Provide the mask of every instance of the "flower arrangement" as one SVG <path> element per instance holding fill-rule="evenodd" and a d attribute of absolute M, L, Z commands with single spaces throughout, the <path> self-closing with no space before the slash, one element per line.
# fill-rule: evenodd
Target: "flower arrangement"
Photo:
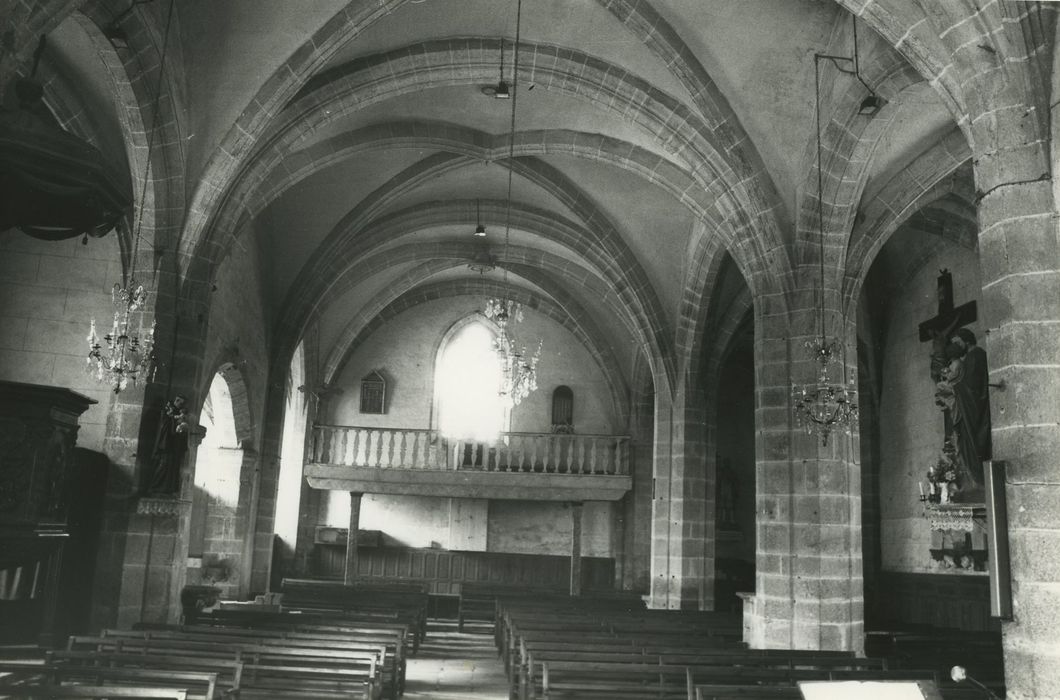
<path fill-rule="evenodd" d="M 948 503 L 954 494 L 959 490 L 958 475 L 959 471 L 956 450 L 951 441 L 947 439 L 944 444 L 938 460 L 928 470 L 926 475 L 929 483 L 929 493 L 926 499 L 930 502 Z"/>

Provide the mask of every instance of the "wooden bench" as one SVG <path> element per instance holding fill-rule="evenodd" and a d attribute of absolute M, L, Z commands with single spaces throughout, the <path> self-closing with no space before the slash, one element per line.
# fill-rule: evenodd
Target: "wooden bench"
<path fill-rule="evenodd" d="M 173 653 L 162 655 L 78 649 L 74 650 L 58 650 L 51 653 L 48 658 L 49 672 L 68 678 L 86 678 L 88 674 L 97 672 L 117 673 L 121 671 L 144 671 L 146 675 L 155 673 L 185 678 L 192 697 L 204 697 L 211 686 L 213 697 L 219 697 L 241 687 L 244 665 L 233 654 L 206 656 Z M 196 677 L 208 679 L 204 681 L 195 681 Z M 183 674 L 199 674 L 189 676 Z"/>
<path fill-rule="evenodd" d="M 323 633 L 319 635 L 271 629 L 204 627 L 165 627 L 152 629 L 124 630 L 104 630 L 101 636 L 109 638 L 133 638 L 161 640 L 173 639 L 184 640 L 188 643 L 210 643 L 230 647 L 278 646 L 299 649 L 331 651 L 358 651 L 375 654 L 379 660 L 383 693 L 392 698 L 399 697 L 404 689 L 406 667 L 395 639 L 361 639 L 339 634 Z"/>
<path fill-rule="evenodd" d="M 711 665 L 644 664 L 573 661 L 552 661 L 542 663 L 542 680 L 540 690 L 532 697 L 553 700 L 560 698 L 633 698 L 682 699 L 695 700 L 696 684 L 744 687 L 768 684 L 787 686 L 801 680 L 937 680 L 933 671 L 831 670 L 827 669 L 734 667 Z"/>
<path fill-rule="evenodd" d="M 343 637 L 293 638 L 268 631 L 238 630 L 244 634 L 226 634 L 215 628 L 203 628 L 200 632 L 160 630 L 148 631 L 125 631 L 105 630 L 101 638 L 78 638 L 81 644 L 94 645 L 98 648 L 135 649 L 143 647 L 172 648 L 191 652 L 239 650 L 242 660 L 257 664 L 270 659 L 273 663 L 292 658 L 296 663 L 313 658 L 317 664 L 333 665 L 337 664 L 347 668 L 362 667 L 390 697 L 397 698 L 401 691 L 404 679 L 404 669 L 397 666 L 394 648 L 378 641 L 355 641 Z"/>
<path fill-rule="evenodd" d="M 72 664 L 79 661 L 85 667 L 104 666 L 181 670 L 210 670 L 218 672 L 218 682 L 228 696 L 242 698 L 296 698 L 339 697 L 374 700 L 380 696 L 380 686 L 372 666 L 351 666 L 347 660 L 326 657 L 292 655 L 289 650 L 276 647 L 264 650 L 259 654 L 240 649 L 225 651 L 217 646 L 206 649 L 163 646 L 120 644 L 120 651 L 105 647 L 91 651 L 66 651 L 54 653 L 57 661 Z M 111 640 L 119 643 L 133 640 Z"/>
<path fill-rule="evenodd" d="M 217 672 L 180 671 L 169 669 L 117 668 L 77 663 L 73 664 L 55 660 L 50 653 L 46 663 L 25 667 L 25 671 L 30 671 L 34 680 L 51 685 L 63 686 L 72 684 L 93 685 L 175 688 L 184 689 L 189 700 L 197 698 L 208 700 L 218 695 Z M 4 666 L 0 661 L 0 670 L 8 670 Z"/>
<path fill-rule="evenodd" d="M 844 681 L 923 682 L 938 686 L 939 680 L 938 675 L 930 669 L 895 669 L 822 670 L 820 677 L 813 677 L 814 672 L 795 668 L 782 679 L 769 674 L 753 676 L 741 682 L 717 677 L 708 677 L 697 671 L 690 676 L 690 700 L 719 700 L 731 698 L 750 698 L 766 700 L 773 698 L 802 698 L 797 681 L 817 681 L 840 682 Z"/>
<path fill-rule="evenodd" d="M 385 645 L 388 654 L 383 663 L 384 675 L 393 676 L 399 692 L 403 689 L 406 665 L 408 629 L 405 625 L 380 623 L 348 624 L 323 616 L 292 613 L 268 613 L 259 615 L 227 616 L 223 618 L 207 615 L 200 616 L 193 625 L 138 624 L 133 626 L 136 631 L 165 631 L 187 633 L 276 638 L 291 640 L 317 640 L 328 643 Z"/>
<path fill-rule="evenodd" d="M 620 650 L 572 651 L 544 650 L 530 653 L 518 677 L 511 684 L 512 695 L 524 699 L 533 697 L 543 675 L 544 663 L 565 661 L 592 663 L 610 663 L 649 664 L 667 666 L 715 666 L 725 669 L 737 668 L 748 669 L 762 668 L 792 670 L 823 670 L 886 671 L 886 660 L 859 658 L 844 653 L 813 656 L 812 652 L 779 650 L 753 650 L 739 649 L 694 651 L 673 649 L 663 653 L 643 651 L 634 647 Z"/>
<path fill-rule="evenodd" d="M 696 683 L 694 687 L 694 700 L 731 700 L 735 699 L 752 700 L 802 700 L 802 695 L 796 684 L 784 685 L 760 685 L 704 684 Z"/>
<path fill-rule="evenodd" d="M 458 614 L 458 630 L 463 631 L 465 621 L 472 620 L 496 623 L 497 613 L 497 603 L 499 599 L 517 599 L 536 598 L 560 599 L 568 595 L 565 590 L 552 587 L 507 585 L 490 583 L 466 582 L 461 584 Z"/>
<path fill-rule="evenodd" d="M 77 698 L 135 698 L 161 700 L 187 700 L 188 694 L 186 690 L 180 688 L 131 686 L 123 685 L 70 685 L 31 684 L 16 686 L 4 686 L 0 692 L 0 696 L 12 698 L 34 698 L 38 700 L 48 699 Z"/>
<path fill-rule="evenodd" d="M 327 632 L 354 636 L 377 635 L 397 635 L 403 656 L 407 646 L 413 655 L 418 649 L 417 635 L 412 631 L 407 623 L 376 620 L 363 621 L 346 617 L 341 613 L 298 613 L 294 612 L 262 613 L 247 612 L 234 614 L 229 610 L 224 613 L 210 613 L 199 615 L 196 619 L 194 626 L 201 627 L 237 627 L 249 629 L 274 629 L 311 632 Z M 136 628 L 150 628 L 144 625 L 137 625 Z"/>
<path fill-rule="evenodd" d="M 347 585 L 340 582 L 287 578 L 282 581 L 282 605 L 285 610 L 292 610 L 352 613 L 374 611 L 384 611 L 398 614 L 399 620 L 407 622 L 413 627 L 416 647 L 425 637 L 429 597 L 426 584 L 417 582 L 376 584 L 363 582 Z"/>
<path fill-rule="evenodd" d="M 506 645 L 501 649 L 501 657 L 509 677 L 521 661 L 521 651 L 527 643 L 542 642 L 546 643 L 607 644 L 612 642 L 617 645 L 640 646 L 652 645 L 670 647 L 680 645 L 686 648 L 710 649 L 739 648 L 733 640 L 727 637 L 704 634 L 700 636 L 689 635 L 686 630 L 656 630 L 638 631 L 634 630 L 613 632 L 590 628 L 589 630 L 564 628 L 549 625 L 543 627 L 533 626 L 529 629 L 522 626 L 511 625 Z"/>

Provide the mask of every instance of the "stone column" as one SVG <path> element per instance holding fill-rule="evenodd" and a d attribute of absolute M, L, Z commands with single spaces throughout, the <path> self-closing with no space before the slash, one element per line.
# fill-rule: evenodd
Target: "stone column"
<path fill-rule="evenodd" d="M 622 568 L 623 575 L 622 584 L 623 590 L 650 590 L 651 572 L 651 520 L 653 505 L 653 418 L 654 412 L 650 393 L 636 393 L 632 407 L 630 464 L 633 488 L 622 501 L 621 514 L 625 524 L 624 531 L 625 541 L 624 546 L 626 563 Z"/>
<path fill-rule="evenodd" d="M 1029 698 L 1054 695 L 1060 687 L 1060 649 L 1055 622 L 1060 605 L 1060 524 L 1060 361 L 1060 256 L 1051 182 L 997 185 L 998 189 L 988 190 L 979 203 L 979 239 L 983 308 L 987 338 L 979 340 L 987 352 L 991 384 L 1004 384 L 1004 389 L 991 389 L 993 459 L 1007 462 L 1007 489 L 1014 621 L 1002 625 L 1008 697 Z"/>
<path fill-rule="evenodd" d="M 571 516 L 572 528 L 570 574 L 570 596 L 580 596 L 582 591 L 582 572 L 581 551 L 583 503 L 574 501 L 571 505 Z"/>
<path fill-rule="evenodd" d="M 357 577 L 358 565 L 358 537 L 361 505 L 363 493 L 350 492 L 350 509 L 349 532 L 347 540 L 344 579 L 345 585 L 352 585 Z"/>
<path fill-rule="evenodd" d="M 781 648 L 861 651 L 864 645 L 864 620 L 860 494 L 861 490 L 857 436 L 833 435 L 824 447 L 820 439 L 797 428 L 792 415 L 790 382 L 807 383 L 814 381 L 815 366 L 803 343 L 813 337 L 817 312 L 812 292 L 790 299 L 790 315 L 771 313 L 769 299 L 755 302 L 756 430 L 756 589 L 753 601 L 745 601 L 745 640 L 753 648 Z M 850 349 L 854 342 L 854 326 L 833 329 Z M 833 378 L 840 381 L 844 369 L 837 366 Z M 848 350 L 847 359 L 853 367 L 857 355 Z"/>
<path fill-rule="evenodd" d="M 713 473 L 708 474 L 703 426 L 705 411 L 702 401 L 694 398 L 692 393 L 683 388 L 672 402 L 656 394 L 656 408 L 651 552 L 651 607 L 674 609 L 710 609 L 713 605 L 713 522 L 707 523 L 708 499 L 713 500 Z"/>

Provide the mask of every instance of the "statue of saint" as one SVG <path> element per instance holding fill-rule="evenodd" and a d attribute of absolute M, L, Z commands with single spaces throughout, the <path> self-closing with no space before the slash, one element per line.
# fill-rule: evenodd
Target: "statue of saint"
<path fill-rule="evenodd" d="M 955 398 L 953 411 L 954 441 L 959 457 L 979 485 L 983 483 L 983 462 L 990 459 L 992 454 L 989 382 L 986 353 L 977 343 L 973 332 L 965 328 L 958 328 L 950 340 L 956 346 L 961 354 L 960 374 L 951 379 Z"/>
<path fill-rule="evenodd" d="M 973 332 L 964 327 L 938 334 L 932 356 L 932 377 L 936 382 L 935 403 L 944 413 L 944 456 L 948 455 L 958 472 L 956 482 L 962 500 L 975 500 L 981 491 L 983 482 L 983 462 L 992 458 L 988 375 L 985 351 L 978 346 Z"/>
<path fill-rule="evenodd" d="M 165 404 L 159 425 L 152 455 L 154 469 L 148 491 L 149 495 L 176 496 L 180 488 L 180 471 L 188 446 L 189 424 L 188 413 L 185 407 L 186 397 L 178 394 L 170 401 Z"/>

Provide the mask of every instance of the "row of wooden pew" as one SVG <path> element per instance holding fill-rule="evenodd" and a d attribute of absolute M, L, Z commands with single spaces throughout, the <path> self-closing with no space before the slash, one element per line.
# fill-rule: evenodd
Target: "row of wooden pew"
<path fill-rule="evenodd" d="M 582 700 L 627 698 L 667 700 L 686 700 L 800 698 L 799 681 L 916 681 L 941 687 L 944 699 L 982 698 L 977 690 L 955 687 L 931 667 L 898 667 L 887 657 L 858 658 L 851 652 L 792 650 L 751 650 L 742 645 L 741 618 L 730 613 L 648 610 L 628 602 L 597 597 L 542 600 L 498 598 L 495 620 L 498 650 L 507 671 L 511 697 L 523 700 L 578 698 Z"/>
<path fill-rule="evenodd" d="M 64 649 L 0 660 L 0 697 L 41 697 L 236 698 L 353 698 L 397 700 L 404 690 L 406 662 L 425 634 L 426 594 L 421 591 L 402 593 L 345 587 L 340 596 L 330 584 L 322 584 L 320 598 L 313 601 L 311 584 L 300 585 L 291 609 L 279 610 L 257 605 L 229 606 L 196 615 L 184 625 L 140 624 L 129 630 L 104 630 L 93 636 L 72 636 Z M 357 597 L 365 602 L 362 610 L 355 603 Z M 326 604 L 339 597 L 342 605 Z"/>

